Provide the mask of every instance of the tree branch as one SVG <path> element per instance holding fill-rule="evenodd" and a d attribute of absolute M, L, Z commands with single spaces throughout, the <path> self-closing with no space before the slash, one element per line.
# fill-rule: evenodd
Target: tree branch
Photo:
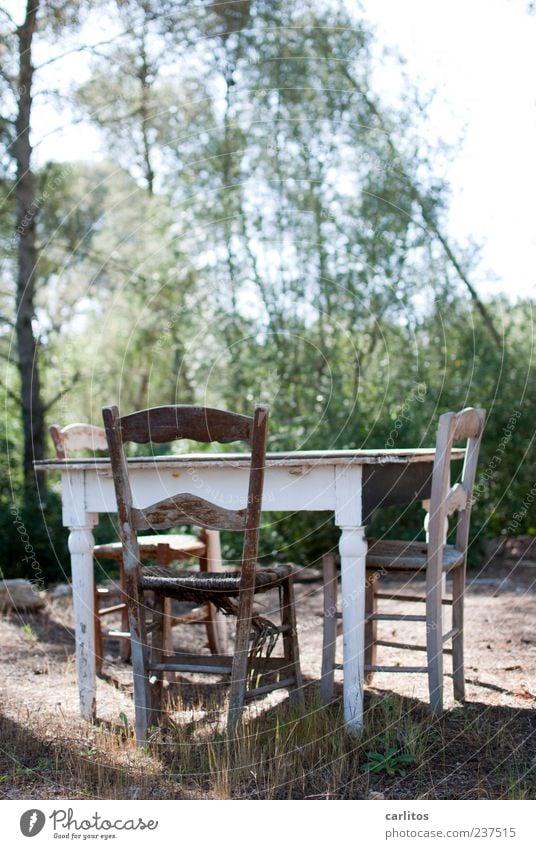
<path fill-rule="evenodd" d="M 80 377 L 80 372 L 76 372 L 69 386 L 65 387 L 56 394 L 48 403 L 44 405 L 43 410 L 44 415 L 63 397 L 75 386 L 78 381 Z"/>
<path fill-rule="evenodd" d="M 126 34 L 126 30 L 109 39 L 90 45 L 81 45 L 75 48 L 73 48 L 48 59 L 34 68 L 37 73 L 39 70 L 73 54 L 82 52 L 87 50 L 91 51 L 98 47 L 99 47 L 113 43 Z"/>
<path fill-rule="evenodd" d="M 501 348 L 503 341 L 501 335 L 495 326 L 494 320 L 465 273 L 455 255 L 445 235 L 440 231 L 439 226 L 432 216 L 427 208 L 425 200 L 405 168 L 400 164 L 399 172 L 409 191 L 412 198 L 418 205 L 424 222 L 429 230 L 440 243 L 450 263 L 469 292 L 474 303 L 495 343 Z M 359 93 L 370 112 L 376 119 L 381 130 L 384 134 L 389 149 L 395 161 L 402 163 L 402 158 L 393 139 L 391 131 L 378 107 L 361 88 L 348 69 L 343 67 L 342 72 L 355 91 Z"/>
<path fill-rule="evenodd" d="M 11 15 L 4 7 L 0 7 L 0 13 L 2 13 L 9 21 L 13 26 L 14 27 L 14 31 L 15 33 L 18 28 L 18 26 L 15 21 Z"/>

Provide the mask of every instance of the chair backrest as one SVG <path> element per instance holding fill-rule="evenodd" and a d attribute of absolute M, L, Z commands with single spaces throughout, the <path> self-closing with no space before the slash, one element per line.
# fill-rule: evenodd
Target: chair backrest
<path fill-rule="evenodd" d="M 242 565 L 241 588 L 253 587 L 255 563 L 257 555 L 266 450 L 268 421 L 268 408 L 263 405 L 256 405 L 253 417 L 206 407 L 176 405 L 147 409 L 121 417 L 116 406 L 103 408 L 103 417 L 112 470 L 118 509 L 120 538 L 123 544 L 125 572 L 132 576 L 139 570 L 139 551 L 136 533 L 141 530 L 159 530 L 185 523 L 216 530 L 228 529 L 245 532 Z M 251 458 L 247 502 L 244 509 L 229 510 L 190 493 L 179 494 L 142 509 L 134 508 L 124 447 L 126 442 L 141 443 L 162 443 L 179 439 L 186 439 L 206 443 L 212 442 L 225 443 L 244 441 L 251 446 Z"/>
<path fill-rule="evenodd" d="M 458 413 L 449 412 L 440 416 L 437 438 L 433 472 L 428 531 L 429 567 L 436 568 L 439 576 L 442 547 L 445 541 L 445 529 L 448 525 L 448 517 L 454 513 L 458 513 L 455 544 L 457 549 L 466 554 L 468 542 L 473 490 L 482 435 L 484 429 L 486 413 L 481 409 L 467 408 Z M 466 453 L 460 482 L 451 487 L 450 482 L 451 453 L 454 443 L 462 440 L 466 440 Z"/>
<path fill-rule="evenodd" d="M 87 451 L 108 450 L 108 446 L 104 429 L 90 424 L 78 423 L 74 423 L 63 428 L 56 424 L 49 426 L 49 432 L 53 442 L 58 459 L 68 459 L 72 452 L 79 451 Z"/>

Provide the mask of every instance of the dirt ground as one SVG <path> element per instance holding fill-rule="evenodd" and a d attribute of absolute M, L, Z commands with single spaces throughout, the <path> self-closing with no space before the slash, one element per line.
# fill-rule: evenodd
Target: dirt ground
<path fill-rule="evenodd" d="M 536 562 L 531 561 L 521 565 L 513 560 L 497 559 L 482 570 L 469 573 L 466 597 L 466 669 L 467 703 L 481 706 L 482 711 L 526 719 L 528 724 L 523 724 L 525 738 L 516 742 L 521 747 L 534 740 L 536 724 Z M 5 722 L 31 731 L 33 726 L 57 728 L 58 724 L 78 739 L 91 744 L 93 729 L 79 718 L 71 600 L 67 597 L 50 601 L 42 612 L 22 615 L 12 612 L 0 616 L 0 673 L 3 680 L 1 710 Z M 320 581 L 296 584 L 301 660 L 305 680 L 313 685 L 319 678 L 322 635 L 322 590 Z M 117 660 L 117 643 L 108 642 L 103 678 L 97 681 L 97 708 L 99 721 L 117 724 L 122 713 L 133 722 L 131 667 Z M 378 674 L 373 683 L 372 693 L 397 693 L 417 701 L 427 702 L 426 675 Z M 205 640 L 203 627 L 175 629 L 175 649 L 202 648 Z M 402 642 L 416 636 L 420 623 L 384 623 L 382 637 Z M 406 665 L 422 662 L 422 656 L 380 647 L 379 663 Z M 49 781 L 45 789 L 37 786 L 27 792 L 31 798 L 62 796 L 62 787 L 55 792 Z M 0 778 L 0 794 L 7 798 L 21 798 L 21 790 Z M 451 681 L 446 679 L 446 710 L 453 708 Z M 9 735 L 2 743 L 3 753 L 9 763 Z M 263 603 L 269 608 L 275 599 L 265 598 Z M 341 673 L 336 673 L 339 684 L 336 692 L 340 696 Z M 392 602 L 383 602 L 386 612 Z M 407 613 L 415 612 L 406 604 Z"/>

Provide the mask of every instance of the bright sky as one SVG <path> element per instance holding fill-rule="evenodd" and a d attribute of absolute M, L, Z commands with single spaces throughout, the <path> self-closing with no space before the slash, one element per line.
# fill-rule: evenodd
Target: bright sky
<path fill-rule="evenodd" d="M 376 25 L 380 44 L 397 47 L 407 61 L 405 69 L 410 79 L 425 91 L 436 91 L 436 102 L 430 113 L 430 136 L 461 143 L 454 159 L 444 172 L 452 189 L 448 231 L 463 246 L 471 238 L 483 246 L 476 279 L 482 292 L 504 291 L 511 295 L 536 295 L 536 218 L 534 204 L 536 193 L 536 16 L 527 15 L 528 0 L 362 0 L 365 17 Z M 383 86 L 390 86 L 393 79 L 387 78 Z M 348 4 L 357 7 L 355 0 L 348 0 Z"/>
<path fill-rule="evenodd" d="M 454 145 L 454 157 L 443 165 L 441 173 L 453 188 L 447 232 L 463 246 L 475 241 L 482 246 L 480 264 L 473 278 L 481 292 L 505 292 L 512 296 L 536 295 L 536 217 L 533 210 L 536 193 L 536 170 L 534 166 L 536 147 L 536 16 L 527 15 L 528 0 L 361 0 L 365 19 L 377 28 L 378 47 L 395 47 L 406 59 L 405 74 L 422 92 L 436 92 L 423 133 L 431 139 L 443 139 Z M 49 129 L 64 125 L 61 131 L 49 135 L 35 149 L 38 164 L 50 159 L 70 160 L 102 156 L 97 131 L 68 125 L 69 116 L 40 108 L 36 101 L 36 140 Z M 395 101 L 401 84 L 400 69 L 391 59 L 380 63 L 376 81 L 386 99 Z M 80 80 L 86 73 L 87 61 L 81 54 L 70 58 L 67 76 Z M 101 27 L 92 27 L 87 40 L 93 43 L 109 36 L 104 21 Z M 4 6 L 18 12 L 20 0 L 12 0 Z M 358 12 L 358 0 L 340 0 Z M 59 63 L 52 67 L 58 73 Z"/>

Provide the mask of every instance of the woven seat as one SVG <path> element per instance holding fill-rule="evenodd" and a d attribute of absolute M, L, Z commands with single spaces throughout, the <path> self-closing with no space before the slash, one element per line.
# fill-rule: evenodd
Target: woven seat
<path fill-rule="evenodd" d="M 173 569 L 157 566 L 150 566 L 145 568 L 140 578 L 139 585 L 142 590 L 165 592 L 166 596 L 180 601 L 211 602 L 218 607 L 222 607 L 222 600 L 226 597 L 238 597 L 240 591 L 241 571 L 211 573 L 181 572 L 179 576 Z M 257 569 L 255 573 L 255 593 L 267 592 L 271 589 L 280 585 L 292 575 L 292 566 L 287 564 Z"/>
<path fill-rule="evenodd" d="M 426 570 L 428 551 L 428 544 L 424 542 L 419 542 L 392 540 L 370 540 L 366 563 L 367 570 L 386 570 L 392 572 L 417 572 Z M 465 553 L 458 551 L 454 545 L 444 545 L 442 555 L 442 572 L 447 572 L 463 563 Z"/>
<path fill-rule="evenodd" d="M 252 417 L 217 409 L 187 405 L 175 405 L 140 411 L 121 417 L 116 406 L 104 408 L 103 413 L 119 516 L 118 526 L 123 547 L 126 593 L 130 624 L 137 743 L 145 746 L 149 726 L 164 721 L 168 699 L 163 699 L 163 675 L 180 671 L 231 675 L 227 726 L 229 734 L 235 734 L 247 698 L 255 698 L 277 689 L 287 689 L 292 705 L 304 709 L 295 614 L 292 565 L 258 568 L 257 563 L 268 423 L 268 408 L 257 404 Z M 232 509 L 205 499 L 204 493 L 178 492 L 142 508 L 134 507 L 128 467 L 124 447 L 127 442 L 138 444 L 171 442 L 179 438 L 205 443 L 246 442 L 251 449 L 248 482 L 242 496 L 245 507 Z M 141 555 L 143 537 L 137 531 L 160 530 L 179 526 L 185 522 L 214 530 L 238 531 L 243 533 L 243 548 L 240 569 L 227 572 L 207 572 L 175 571 L 162 562 L 142 568 Z M 207 605 L 237 618 L 233 655 L 167 654 L 162 639 L 164 605 L 172 600 L 188 601 Z M 253 610 L 255 595 L 273 587 L 279 587 L 278 624 Z M 282 656 L 272 656 L 276 645 L 280 646 Z M 153 599 L 146 603 L 148 593 Z"/>

